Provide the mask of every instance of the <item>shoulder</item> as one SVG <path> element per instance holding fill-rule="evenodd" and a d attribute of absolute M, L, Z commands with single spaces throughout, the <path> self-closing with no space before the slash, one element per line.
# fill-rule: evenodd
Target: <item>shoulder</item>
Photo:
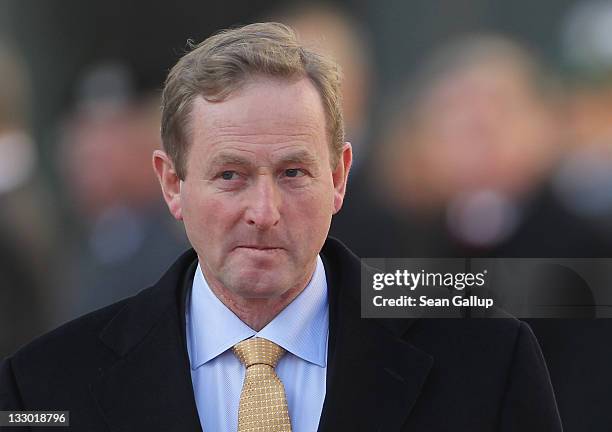
<path fill-rule="evenodd" d="M 34 340 L 19 350 L 5 361 L 5 369 L 9 365 L 13 380 L 18 386 L 21 393 L 29 394 L 42 388 L 41 381 L 47 386 L 69 387 L 69 382 L 76 381 L 95 375 L 96 370 L 113 361 L 117 357 L 103 342 L 100 337 L 103 331 L 121 311 L 135 301 L 133 297 L 121 301 L 73 320 Z"/>
<path fill-rule="evenodd" d="M 518 343 L 524 341 L 535 341 L 535 337 L 527 324 L 515 318 L 510 318 L 466 319 L 419 319 L 414 322 L 406 336 L 412 343 L 423 348 L 427 351 L 431 352 L 466 355 L 466 353 L 472 353 L 480 358 L 512 359 Z"/>
<path fill-rule="evenodd" d="M 86 389 L 76 383 L 89 381 L 103 365 L 110 363 L 115 356 L 100 340 L 99 335 L 102 330 L 132 299 L 127 299 L 114 304 L 69 322 L 48 333 L 37 338 L 0 363 L 0 387 L 4 387 L 4 393 L 0 392 L 0 405 L 7 409 L 20 409 L 24 407 L 36 407 L 40 401 L 64 400 L 69 393 L 78 394 L 80 398 L 86 397 Z"/>
<path fill-rule="evenodd" d="M 77 351 L 86 352 L 95 342 L 106 325 L 122 310 L 133 301 L 133 297 L 130 297 L 70 321 L 47 333 L 37 338 L 17 351 L 12 357 L 14 362 L 20 363 L 29 361 L 33 358 L 48 358 L 55 355 L 64 355 L 68 356 Z"/>
<path fill-rule="evenodd" d="M 195 261 L 195 253 L 190 251 L 179 258 L 154 286 L 145 289 L 135 295 L 71 321 L 34 340 L 6 359 L 1 369 L 2 373 L 11 375 L 9 380 L 15 383 L 22 396 L 42 396 L 46 391 L 48 398 L 73 391 L 78 387 L 82 392 L 86 388 L 79 384 L 93 381 L 105 370 L 115 363 L 127 352 L 134 349 L 149 334 L 152 329 L 171 315 L 177 315 L 181 285 L 187 270 Z"/>
<path fill-rule="evenodd" d="M 73 320 L 36 339 L 18 351 L 13 357 L 17 363 L 33 357 L 52 355 L 56 352 L 58 356 L 75 354 L 81 356 L 90 349 L 97 348 L 108 331 L 112 328 L 133 332 L 152 324 L 168 307 L 177 306 L 177 297 L 188 269 L 196 262 L 196 256 L 194 250 L 189 250 L 179 257 L 162 276 L 156 284 L 143 290 L 132 296 Z"/>

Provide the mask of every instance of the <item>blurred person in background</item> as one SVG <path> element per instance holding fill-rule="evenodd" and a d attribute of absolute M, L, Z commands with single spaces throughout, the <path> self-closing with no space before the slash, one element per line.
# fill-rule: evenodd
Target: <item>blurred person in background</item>
<path fill-rule="evenodd" d="M 576 3 L 568 12 L 561 32 L 561 43 L 566 71 L 569 75 L 564 120 L 567 147 L 552 178 L 552 191 L 564 211 L 586 221 L 609 245 L 601 255 L 594 253 L 585 257 L 612 257 L 610 242 L 612 235 L 612 1 L 584 1 Z M 609 430 L 612 418 L 607 401 L 612 400 L 612 343 L 612 320 L 602 318 L 594 320 L 528 320 L 539 340 L 550 371 L 565 432 L 600 431 Z M 606 268 L 607 280 L 612 282 L 612 273 Z M 559 236 L 564 239 L 567 233 L 563 232 Z M 600 303 L 611 303 L 600 299 Z"/>
<path fill-rule="evenodd" d="M 569 76 L 569 92 L 567 117 L 570 134 L 569 138 L 570 146 L 553 181 L 555 192 L 567 210 L 590 221 L 594 225 L 605 235 L 612 239 L 612 2 L 594 1 L 584 1 L 577 4 L 569 10 L 562 29 L 561 42 L 565 66 Z"/>
<path fill-rule="evenodd" d="M 64 320 L 124 298 L 155 282 L 163 269 L 169 265 L 177 254 L 186 248 L 186 240 L 182 231 L 167 214 L 158 193 L 157 180 L 146 162 L 152 151 L 161 145 L 159 134 L 159 98 L 152 95 L 135 95 L 129 69 L 120 63 L 108 62 L 98 64 L 85 73 L 78 88 L 76 107 L 66 120 L 58 160 L 71 208 L 79 222 L 65 258 L 66 283 L 62 298 L 66 308 L 57 307 Z"/>
<path fill-rule="evenodd" d="M 16 52 L 0 43 L 0 153 L 0 245 L 0 358 L 10 353 L 47 328 L 47 310 L 43 307 L 45 300 L 52 295 L 47 288 L 53 286 L 55 274 L 52 258 L 55 217 L 54 209 L 38 163 L 38 150 L 28 129 L 30 86 L 27 69 Z"/>
<path fill-rule="evenodd" d="M 479 36 L 457 41 L 436 52 L 412 82 L 391 126 L 379 169 L 392 206 L 399 216 L 398 239 L 389 249 L 399 256 L 463 257 L 605 257 L 610 249 L 590 221 L 569 210 L 560 200 L 551 181 L 571 141 L 572 134 L 563 107 L 563 94 L 531 54 L 513 41 L 497 36 Z M 602 342 L 611 338 L 612 330 L 608 320 L 530 319 L 529 323 L 541 344 L 551 375 L 565 431 L 603 430 L 612 423 L 610 413 L 599 401 L 612 398 L 611 345 Z M 560 269 L 547 275 L 547 281 L 534 296 L 545 295 L 562 304 L 569 299 L 594 299 L 589 286 L 562 273 Z M 564 317 L 595 317 L 594 308 L 581 305 L 588 315 L 575 314 L 571 309 Z"/>
<path fill-rule="evenodd" d="M 398 251 L 401 255 L 424 256 L 603 256 L 605 248 L 587 222 L 566 211 L 551 192 L 549 180 L 566 144 L 566 129 L 561 119 L 560 98 L 555 84 L 529 52 L 514 42 L 499 36 L 473 36 L 455 42 L 438 50 L 417 74 L 391 124 L 379 168 L 391 205 L 400 217 L 403 237 L 398 239 Z"/>

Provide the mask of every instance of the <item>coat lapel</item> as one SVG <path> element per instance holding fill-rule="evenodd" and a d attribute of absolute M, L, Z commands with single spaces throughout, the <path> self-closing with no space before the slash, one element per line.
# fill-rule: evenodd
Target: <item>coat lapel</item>
<path fill-rule="evenodd" d="M 340 244 L 328 241 L 323 251 L 323 255 L 328 281 L 330 305 L 330 331 L 328 356 L 327 389 L 319 431 L 355 430 L 390 431 L 400 430 L 407 419 L 419 395 L 433 362 L 432 357 L 402 339 L 413 320 L 387 320 L 361 319 L 360 314 L 360 261 Z"/>
<path fill-rule="evenodd" d="M 118 360 L 106 370 L 100 371 L 100 378 L 90 388 L 100 410 L 112 431 L 156 430 L 193 431 L 201 430 L 191 382 L 189 364 L 185 340 L 185 300 L 196 263 L 195 253 L 191 251 L 181 257 L 177 262 L 152 289 L 141 292 L 109 323 L 100 335 L 101 340 L 118 355 Z"/>

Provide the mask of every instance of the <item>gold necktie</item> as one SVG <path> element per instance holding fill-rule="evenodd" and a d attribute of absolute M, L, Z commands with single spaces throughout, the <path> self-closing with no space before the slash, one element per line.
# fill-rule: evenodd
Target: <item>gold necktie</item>
<path fill-rule="evenodd" d="M 284 387 L 274 370 L 281 357 L 285 354 L 285 349 L 266 339 L 256 337 L 242 341 L 233 347 L 233 351 L 236 356 L 246 367 L 246 373 L 239 404 L 238 423 L 238 432 L 291 432 L 291 427 Z"/>

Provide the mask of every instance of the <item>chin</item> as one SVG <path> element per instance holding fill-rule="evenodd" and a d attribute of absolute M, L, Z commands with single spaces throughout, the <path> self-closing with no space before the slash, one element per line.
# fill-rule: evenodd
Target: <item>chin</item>
<path fill-rule="evenodd" d="M 238 269 L 244 269 L 250 272 L 265 271 L 265 272 L 276 271 L 278 269 L 288 265 L 288 258 L 287 253 L 284 249 L 266 250 L 265 251 L 246 248 L 239 248 L 234 250 L 231 259 L 233 268 Z"/>
<path fill-rule="evenodd" d="M 244 268 L 234 274 L 227 282 L 227 286 L 233 287 L 232 291 L 244 298 L 270 298 L 279 297 L 291 288 L 292 284 L 290 278 L 281 276 L 278 271 L 273 270 L 251 269 Z"/>

